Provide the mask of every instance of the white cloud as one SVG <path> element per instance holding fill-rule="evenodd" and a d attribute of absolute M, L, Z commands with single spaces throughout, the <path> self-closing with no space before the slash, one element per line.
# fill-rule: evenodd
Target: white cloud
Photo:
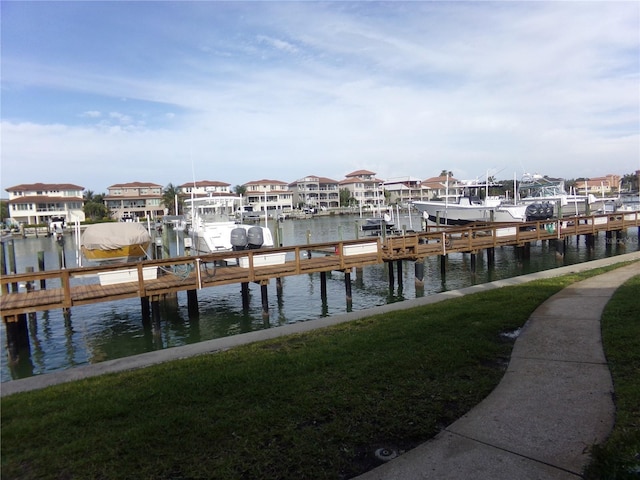
<path fill-rule="evenodd" d="M 376 171 L 381 178 L 408 175 L 425 178 L 449 168 L 460 178 L 480 176 L 488 169 L 497 169 L 504 179 L 526 170 L 568 178 L 630 172 L 640 168 L 638 30 L 640 5 L 627 3 L 487 3 L 390 2 L 383 4 L 307 3 L 267 4 L 243 20 L 251 30 L 216 33 L 191 27 L 184 38 L 194 38 L 191 51 L 167 45 L 152 57 L 154 68 L 127 71 L 123 68 L 85 69 L 69 64 L 45 64 L 9 58 L 3 69 L 13 83 L 115 99 L 107 114 L 87 109 L 83 117 L 101 119 L 97 126 L 48 125 L 7 120 L 3 121 L 3 179 L 13 184 L 49 180 L 27 178 L 21 161 L 50 166 L 53 159 L 73 181 L 99 192 L 112 183 L 134 180 L 181 183 L 190 180 L 192 163 L 197 177 L 225 181 L 234 185 L 263 177 L 291 181 L 312 173 L 341 180 L 345 173 L 362 168 Z M 153 114 L 120 107 L 122 98 L 168 106 Z M 167 122 L 152 129 L 153 115 Z M 105 166 L 98 176 L 94 165 Z M 155 54 L 131 51 L 134 56 Z"/>

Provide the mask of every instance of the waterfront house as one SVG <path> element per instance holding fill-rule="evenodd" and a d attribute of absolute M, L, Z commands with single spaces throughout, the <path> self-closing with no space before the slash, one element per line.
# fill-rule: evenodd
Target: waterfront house
<path fill-rule="evenodd" d="M 138 220 L 142 218 L 148 218 L 155 219 L 164 215 L 164 206 L 162 202 L 163 192 L 163 187 L 157 184 L 145 182 L 133 182 L 131 183 L 116 184 L 108 187 L 108 193 L 104 198 L 104 202 L 112 217 L 119 220 Z"/>
<path fill-rule="evenodd" d="M 349 190 L 350 196 L 356 199 L 360 207 L 367 207 L 373 209 L 377 209 L 381 207 L 385 204 L 385 198 L 383 188 L 383 181 L 375 177 L 376 173 L 366 170 L 357 170 L 346 175 L 344 180 L 339 182 L 340 188 L 345 188 Z"/>
<path fill-rule="evenodd" d="M 384 190 L 388 194 L 390 204 L 400 204 L 405 205 L 414 200 L 421 200 L 425 191 L 428 191 L 428 187 L 423 190 L 420 179 L 413 177 L 407 176 L 405 177 L 396 177 L 384 181 L 382 185 Z"/>
<path fill-rule="evenodd" d="M 18 185 L 6 189 L 10 196 L 8 202 L 10 223 L 16 225 L 25 225 L 50 224 L 53 218 L 61 218 L 68 224 L 76 221 L 83 222 L 85 218 L 83 207 L 83 193 L 84 187 L 71 184 L 53 184 L 35 183 Z"/>
<path fill-rule="evenodd" d="M 248 182 L 244 184 L 246 200 L 245 204 L 252 208 L 252 212 L 264 212 L 265 210 L 270 214 L 282 212 L 290 212 L 293 208 L 293 192 L 289 190 L 287 182 L 276 180 L 263 179 Z"/>
<path fill-rule="evenodd" d="M 197 181 L 185 183 L 177 187 L 180 196 L 184 198 L 188 198 L 192 195 L 196 198 L 211 196 L 228 196 L 233 194 L 230 184 L 225 182 L 217 181 L 201 180 L 203 181 Z"/>
<path fill-rule="evenodd" d="M 608 196 L 618 192 L 621 179 L 619 175 L 609 174 L 605 176 L 592 178 L 585 180 L 578 180 L 575 185 L 576 193 L 580 195 L 586 195 L 591 194 L 598 197 Z"/>
<path fill-rule="evenodd" d="M 290 183 L 288 187 L 292 192 L 294 205 L 308 207 L 318 209 L 331 209 L 340 207 L 339 182 L 328 178 L 312 175 L 310 175 Z"/>
<path fill-rule="evenodd" d="M 442 198 L 447 194 L 452 195 L 456 194 L 457 190 L 456 186 L 459 182 L 454 177 L 440 176 L 427 178 L 421 182 L 422 195 L 427 199 Z"/>

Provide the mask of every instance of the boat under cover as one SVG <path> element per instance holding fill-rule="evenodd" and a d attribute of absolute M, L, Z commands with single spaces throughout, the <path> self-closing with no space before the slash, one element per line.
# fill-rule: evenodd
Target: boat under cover
<path fill-rule="evenodd" d="M 82 234 L 81 239 L 81 249 L 85 259 L 99 263 L 122 263 L 139 261 L 145 258 L 151 242 L 151 237 L 148 231 L 142 224 L 134 222 L 114 222 L 88 225 Z"/>

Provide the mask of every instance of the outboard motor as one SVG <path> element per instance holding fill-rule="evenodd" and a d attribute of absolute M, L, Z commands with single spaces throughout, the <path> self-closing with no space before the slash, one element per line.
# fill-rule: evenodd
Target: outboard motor
<path fill-rule="evenodd" d="M 261 227 L 254 226 L 249 228 L 247 234 L 248 248 L 253 249 L 259 248 L 263 245 L 264 241 L 264 237 L 263 232 Z"/>
<path fill-rule="evenodd" d="M 248 239 L 247 231 L 243 227 L 238 227 L 231 230 L 230 237 L 230 242 L 234 251 L 239 250 L 243 250 L 247 247 Z"/>

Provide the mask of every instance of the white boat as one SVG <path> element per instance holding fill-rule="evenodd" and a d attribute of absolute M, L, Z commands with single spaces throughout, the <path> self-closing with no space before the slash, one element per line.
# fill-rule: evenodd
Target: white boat
<path fill-rule="evenodd" d="M 273 237 L 269 228 L 253 224 L 242 223 L 236 219 L 236 213 L 240 207 L 241 198 L 234 196 L 211 196 L 207 197 L 189 199 L 185 201 L 190 211 L 191 223 L 189 234 L 193 240 L 193 249 L 198 253 L 209 253 L 269 247 L 274 247 Z"/>
<path fill-rule="evenodd" d="M 457 185 L 464 192 L 460 195 L 447 196 L 442 200 L 412 201 L 412 205 L 421 212 L 429 224 L 441 226 L 460 226 L 475 222 L 521 223 L 526 221 L 526 205 L 505 204 L 500 198 L 486 195 L 483 200 L 478 196 L 479 190 L 483 188 L 487 190 L 491 184 L 468 181 Z"/>
<path fill-rule="evenodd" d="M 86 259 L 97 264 L 123 263 L 140 261 L 146 258 L 151 241 L 151 236 L 142 224 L 135 222 L 112 222 L 106 223 L 88 225 L 81 236 L 81 251 Z"/>
<path fill-rule="evenodd" d="M 558 216 L 572 216 L 583 215 L 588 211 L 592 213 L 604 208 L 604 202 L 599 201 L 594 195 L 579 195 L 567 193 L 564 179 L 551 179 L 538 174 L 524 174 L 518 186 L 518 202 L 529 206 L 528 215 L 531 220 L 550 218 Z"/>

